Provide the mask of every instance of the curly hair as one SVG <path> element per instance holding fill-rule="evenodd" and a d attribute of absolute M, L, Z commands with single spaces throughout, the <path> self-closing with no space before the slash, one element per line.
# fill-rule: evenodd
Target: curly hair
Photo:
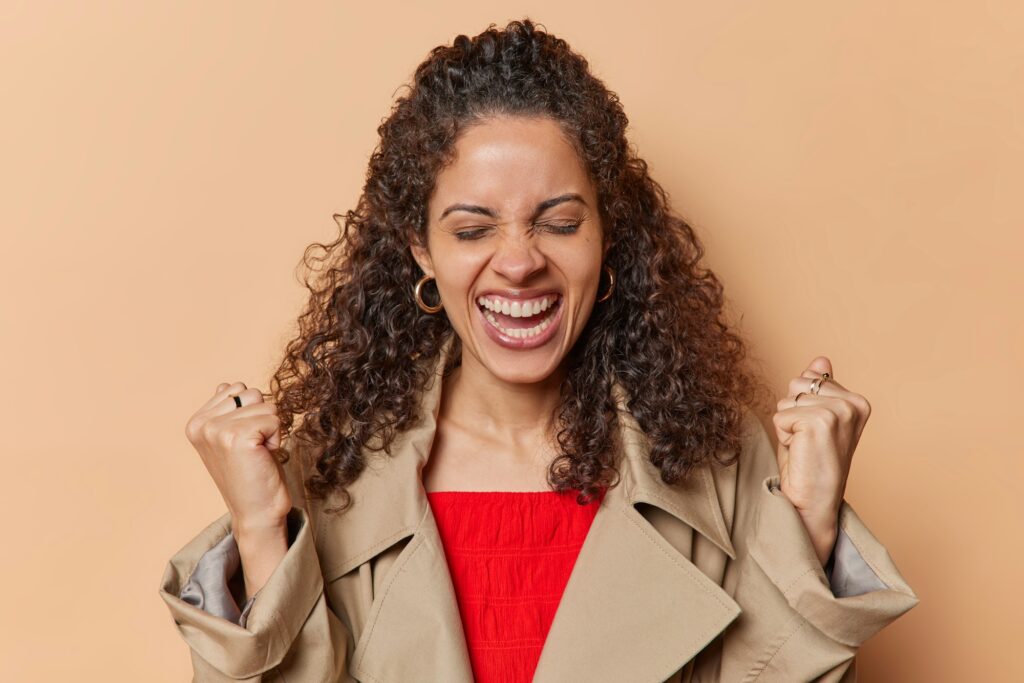
<path fill-rule="evenodd" d="M 461 361 L 461 344 L 445 314 L 426 314 L 415 304 L 411 286 L 423 275 L 408 246 L 426 243 L 427 207 L 438 173 L 452 159 L 459 132 L 492 116 L 551 117 L 573 143 L 597 191 L 605 240 L 611 241 L 606 262 L 615 270 L 614 296 L 595 310 L 565 360 L 567 375 L 561 387 L 556 439 L 560 453 L 549 465 L 548 482 L 556 491 L 576 490 L 581 504 L 617 480 L 615 432 L 619 410 L 611 390 L 616 377 L 628 395 L 627 406 L 649 441 L 650 458 L 666 484 L 675 484 L 712 459 L 725 466 L 734 462 L 740 446 L 743 408 L 767 406 L 768 388 L 759 374 L 746 367 L 747 349 L 742 337 L 725 323 L 723 287 L 713 272 L 699 264 L 705 250 L 689 224 L 671 212 L 667 195 L 626 141 L 627 118 L 617 96 L 590 72 L 587 60 L 528 18 L 497 30 L 493 24 L 474 38 L 458 35 L 451 46 L 436 46 L 415 71 L 412 84 L 378 128 L 379 142 L 371 157 L 363 190 L 355 209 L 334 216 L 340 232 L 332 244 L 312 243 L 302 256 L 310 298 L 298 321 L 298 332 L 272 378 L 270 394 L 278 405 L 282 437 L 292 434 L 319 449 L 305 490 L 315 498 L 338 492 L 344 510 L 352 501 L 346 488 L 362 474 L 368 451 L 389 451 L 395 435 L 416 423 L 419 397 L 445 341 L 455 335 L 445 378 Z"/>

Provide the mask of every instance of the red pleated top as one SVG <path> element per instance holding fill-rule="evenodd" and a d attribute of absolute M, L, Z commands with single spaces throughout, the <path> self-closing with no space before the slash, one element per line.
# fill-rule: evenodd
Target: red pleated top
<path fill-rule="evenodd" d="M 535 491 L 518 492 L 438 491 L 426 493 L 437 523 L 455 590 L 476 683 L 528 683 L 532 678 L 549 628 L 580 549 L 596 514 L 601 496 L 589 505 L 578 505 L 575 492 Z"/>

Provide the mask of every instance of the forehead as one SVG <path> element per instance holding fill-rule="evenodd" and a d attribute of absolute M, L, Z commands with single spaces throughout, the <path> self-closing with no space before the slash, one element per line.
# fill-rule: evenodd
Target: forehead
<path fill-rule="evenodd" d="M 501 117 L 486 120 L 463 131 L 456 143 L 454 161 L 439 173 L 430 202 L 430 215 L 434 220 L 449 202 L 469 202 L 489 206 L 505 214 L 514 214 L 533 210 L 540 201 L 565 192 L 577 192 L 587 197 L 592 197 L 592 187 L 582 162 L 556 122 L 547 118 Z"/>

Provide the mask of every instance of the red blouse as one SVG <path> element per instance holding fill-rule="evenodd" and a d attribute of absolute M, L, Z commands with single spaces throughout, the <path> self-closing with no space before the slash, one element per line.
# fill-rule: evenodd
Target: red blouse
<path fill-rule="evenodd" d="M 475 679 L 479 683 L 523 683 L 531 681 L 546 637 L 564 589 L 601 499 L 581 507 L 575 500 L 576 492 L 534 491 L 437 491 L 426 493 L 437 523 L 455 590 Z"/>

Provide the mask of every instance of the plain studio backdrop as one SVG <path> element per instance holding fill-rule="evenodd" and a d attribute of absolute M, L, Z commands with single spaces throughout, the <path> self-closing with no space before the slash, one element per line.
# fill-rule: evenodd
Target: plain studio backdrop
<path fill-rule="evenodd" d="M 732 315 L 770 373 L 779 395 L 816 354 L 830 357 L 838 381 L 869 398 L 874 410 L 857 452 L 846 496 L 888 549 L 922 603 L 862 647 L 858 668 L 864 681 L 1010 681 L 1024 678 L 1020 646 L 1022 551 L 1022 445 L 1024 204 L 1024 6 L 1016 2 L 716 2 L 606 3 L 587 2 L 31 3 L 8 0 L 0 5 L 0 176 L 3 393 L 4 544 L 0 575 L 0 659 L 5 681 L 184 681 L 190 676 L 189 653 L 157 591 L 167 558 L 225 510 L 223 501 L 184 435 L 185 421 L 221 381 L 240 380 L 264 388 L 305 296 L 294 271 L 305 245 L 335 236 L 333 214 L 354 206 L 382 117 L 429 48 L 513 19 L 532 18 L 582 52 L 625 105 L 633 142 L 708 248 L 706 261 L 724 281 Z"/>

